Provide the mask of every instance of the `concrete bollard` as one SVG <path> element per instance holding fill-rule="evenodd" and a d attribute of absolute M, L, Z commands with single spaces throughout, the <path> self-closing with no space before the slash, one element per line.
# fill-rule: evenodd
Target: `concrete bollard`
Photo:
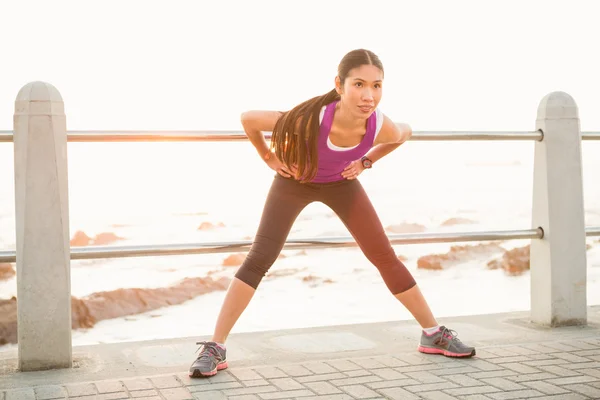
<path fill-rule="evenodd" d="M 18 358 L 20 371 L 29 371 L 72 367 L 70 259 L 68 195 L 66 119 L 62 97 L 56 88 L 44 82 L 33 82 L 24 86 L 19 92 L 15 101 L 14 132 L 15 196 L 16 228 L 16 251 L 18 322 Z"/>
<path fill-rule="evenodd" d="M 543 132 L 543 140 L 535 143 L 532 222 L 534 228 L 541 227 L 544 231 L 544 239 L 531 241 L 531 319 L 535 323 L 547 326 L 587 325 L 586 278 L 586 246 L 583 195 L 580 123 L 576 103 L 568 94 L 561 92 L 552 92 L 543 98 L 538 108 L 536 128 Z"/>

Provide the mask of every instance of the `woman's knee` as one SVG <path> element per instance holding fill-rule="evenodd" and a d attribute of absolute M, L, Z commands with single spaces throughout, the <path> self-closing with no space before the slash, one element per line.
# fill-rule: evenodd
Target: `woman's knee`
<path fill-rule="evenodd" d="M 234 276 L 255 289 L 256 289 L 274 262 L 276 257 L 257 256 L 251 253 L 250 252 Z"/>
<path fill-rule="evenodd" d="M 411 273 L 402 261 L 398 258 L 396 254 L 392 252 L 392 255 L 388 254 L 384 257 L 374 262 L 390 291 L 395 295 L 406 291 L 416 285 L 416 281 Z"/>

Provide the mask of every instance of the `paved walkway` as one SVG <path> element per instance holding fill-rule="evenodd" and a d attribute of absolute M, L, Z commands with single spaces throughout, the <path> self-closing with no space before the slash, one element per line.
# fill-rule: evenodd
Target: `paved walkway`
<path fill-rule="evenodd" d="M 194 358 L 195 338 L 78 347 L 74 348 L 75 367 L 71 369 L 26 373 L 16 372 L 16 352 L 0 352 L 0 400 L 32 399 L 165 399 L 172 400 L 195 399 L 225 399 L 248 400 L 277 399 L 423 399 L 438 400 L 461 399 L 600 399 L 600 307 L 590 307 L 588 326 L 548 329 L 533 326 L 527 322 L 527 313 L 516 313 L 450 318 L 442 322 L 458 331 L 464 342 L 476 344 L 478 354 L 475 358 L 457 360 L 415 352 L 419 329 L 414 322 L 394 322 L 232 335 L 228 343 L 230 368 L 209 379 L 189 379 L 186 369 Z"/>

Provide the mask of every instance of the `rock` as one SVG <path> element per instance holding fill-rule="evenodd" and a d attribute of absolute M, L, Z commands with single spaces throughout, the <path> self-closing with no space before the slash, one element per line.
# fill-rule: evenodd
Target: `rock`
<path fill-rule="evenodd" d="M 502 269 L 509 275 L 520 275 L 530 269 L 530 245 L 512 249 L 504 253 L 501 258 L 490 261 L 487 265 L 491 269 Z"/>
<path fill-rule="evenodd" d="M 334 281 L 328 278 L 324 279 L 310 274 L 302 278 L 302 281 L 308 283 L 311 288 L 317 287 L 320 284 L 327 284 L 334 283 Z"/>
<path fill-rule="evenodd" d="M 218 290 L 225 290 L 230 283 L 230 279 L 226 278 L 213 279 L 197 277 L 193 278 L 186 278 L 171 287 L 143 289 L 137 288 L 127 288 L 95 293 L 80 299 L 72 297 L 72 325 L 73 329 L 93 327 L 96 323 L 102 320 L 133 315 L 151 311 L 159 308 L 182 303 L 199 295 Z M 0 300 L 0 344 L 17 343 L 17 302 L 14 297 L 9 300 Z"/>
<path fill-rule="evenodd" d="M 99 234 L 94 237 L 93 244 L 96 245 L 107 245 L 115 242 L 120 240 L 124 240 L 124 238 L 120 237 L 119 238 L 116 234 L 109 232 L 105 232 Z"/>
<path fill-rule="evenodd" d="M 510 275 L 520 275 L 526 271 L 530 269 L 530 245 L 522 247 L 513 249 L 506 252 L 502 257 L 502 268 Z"/>
<path fill-rule="evenodd" d="M 214 229 L 218 227 L 225 227 L 225 225 L 221 222 L 216 225 L 210 222 L 203 222 L 198 228 L 197 230 L 209 230 Z"/>
<path fill-rule="evenodd" d="M 417 261 L 417 267 L 421 269 L 436 270 L 442 270 L 443 268 L 442 263 L 452 260 L 451 256 L 440 254 L 438 255 L 431 255 L 420 257 Z"/>
<path fill-rule="evenodd" d="M 417 260 L 417 267 L 423 269 L 440 270 L 444 268 L 484 256 L 488 256 L 496 253 L 505 251 L 506 250 L 496 243 L 481 243 L 476 245 L 454 246 L 451 247 L 450 251 L 444 254 L 438 254 L 428 255 L 421 257 Z"/>
<path fill-rule="evenodd" d="M 3 280 L 7 280 L 13 277 L 16 273 L 11 264 L 7 263 L 0 263 L 0 281 Z"/>
<path fill-rule="evenodd" d="M 223 262 L 223 266 L 228 267 L 233 267 L 240 266 L 246 258 L 246 254 L 240 253 L 236 253 L 228 256 Z"/>
<path fill-rule="evenodd" d="M 9 343 L 17 343 L 17 305 L 16 298 L 14 297 L 8 300 L 0 299 L 0 346 Z"/>
<path fill-rule="evenodd" d="M 399 224 L 391 225 L 385 228 L 387 232 L 396 233 L 417 233 L 426 231 L 426 227 L 422 225 L 414 223 L 403 223 Z"/>
<path fill-rule="evenodd" d="M 409 259 L 405 256 L 401 255 L 397 255 L 397 257 L 401 262 L 405 262 Z"/>
<path fill-rule="evenodd" d="M 304 282 L 307 282 L 314 281 L 318 279 L 316 276 L 310 274 L 302 278 L 303 283 Z"/>
<path fill-rule="evenodd" d="M 142 313 L 171 305 L 180 304 L 199 295 L 218 290 L 225 290 L 231 280 L 224 278 L 217 279 L 194 277 L 195 278 L 186 278 L 174 285 L 169 287 L 145 289 L 135 288 L 124 288 L 111 291 L 94 293 L 81 299 L 89 312 L 89 316 L 83 320 L 98 321 Z"/>
<path fill-rule="evenodd" d="M 87 328 L 92 328 L 97 321 L 90 313 L 90 311 L 86 305 L 85 301 L 72 296 L 71 300 L 72 314 L 72 329 Z"/>
<path fill-rule="evenodd" d="M 243 253 L 236 253 L 228 256 L 223 262 L 223 266 L 228 267 L 234 267 L 242 265 L 247 255 Z M 278 257 L 278 259 L 283 259 L 287 257 L 285 254 L 281 253 Z"/>
<path fill-rule="evenodd" d="M 111 232 L 106 232 L 98 234 L 93 239 L 88 236 L 85 232 L 81 231 L 77 231 L 74 235 L 69 244 L 74 247 L 80 246 L 99 245 L 105 245 L 113 243 L 120 240 L 124 240 L 124 238 L 120 237 L 115 234 Z"/>
<path fill-rule="evenodd" d="M 292 268 L 289 268 L 285 269 L 275 269 L 270 271 L 266 274 L 266 278 L 269 279 L 282 277 L 291 276 L 296 274 L 303 270 L 307 269 L 306 268 L 300 269 Z"/>
<path fill-rule="evenodd" d="M 502 264 L 501 260 L 497 259 L 495 260 L 493 260 L 489 261 L 487 265 L 489 269 L 493 270 L 502 268 Z"/>
<path fill-rule="evenodd" d="M 76 246 L 88 246 L 91 242 L 92 239 L 86 234 L 82 231 L 77 231 L 74 235 L 72 239 L 70 241 L 70 245 L 75 247 Z"/>
<path fill-rule="evenodd" d="M 474 224 L 477 222 L 466 218 L 455 217 L 457 218 L 451 218 L 445 221 L 440 225 L 443 226 L 450 226 L 457 225 L 470 224 Z"/>

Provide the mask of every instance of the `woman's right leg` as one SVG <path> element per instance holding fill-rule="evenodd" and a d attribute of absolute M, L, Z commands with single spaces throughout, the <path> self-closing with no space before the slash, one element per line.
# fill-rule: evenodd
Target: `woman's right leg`
<path fill-rule="evenodd" d="M 259 283 L 279 256 L 294 222 L 300 213 L 313 199 L 313 189 L 309 186 L 280 176 L 276 176 L 267 197 L 260 223 L 252 246 L 247 256 L 237 272 L 229 287 L 217 320 L 212 341 L 223 344 L 227 338 L 231 330 L 251 300 Z"/>
<path fill-rule="evenodd" d="M 237 278 L 235 276 L 229 286 L 219 314 L 216 323 L 212 341 L 217 343 L 224 344 L 231 330 L 249 303 L 255 293 L 256 289 Z"/>
<path fill-rule="evenodd" d="M 224 344 L 231 330 L 251 300 L 259 283 L 279 255 L 295 220 L 304 207 L 312 201 L 313 189 L 296 181 L 276 175 L 268 194 L 257 233 L 248 255 L 237 272 L 229 287 L 217 319 L 212 341 L 197 343 L 203 346 L 197 358 L 190 367 L 189 375 L 193 377 L 212 376 L 218 371 L 228 367 Z"/>

